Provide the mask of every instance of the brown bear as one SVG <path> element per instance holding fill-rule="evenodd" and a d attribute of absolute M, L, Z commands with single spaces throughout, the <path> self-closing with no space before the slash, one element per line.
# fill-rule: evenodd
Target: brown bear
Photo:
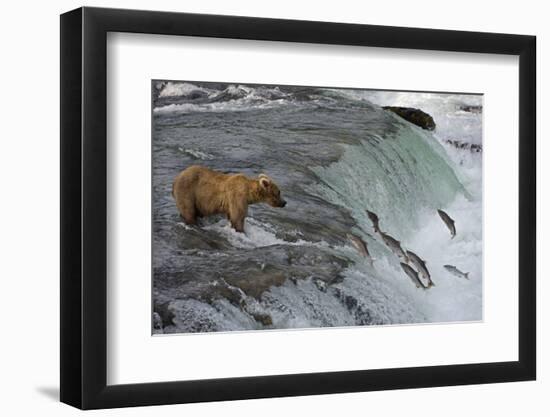
<path fill-rule="evenodd" d="M 190 166 L 179 174 L 174 180 L 172 194 L 176 201 L 177 207 L 186 224 L 196 224 L 197 217 L 204 217 L 216 214 L 225 214 L 230 221 L 233 228 L 238 232 L 244 232 L 244 221 L 247 214 L 248 205 L 263 202 L 275 207 L 284 207 L 286 202 L 282 197 L 278 187 L 266 174 L 260 174 L 257 178 L 251 179 L 242 174 L 224 174 L 202 166 Z"/>

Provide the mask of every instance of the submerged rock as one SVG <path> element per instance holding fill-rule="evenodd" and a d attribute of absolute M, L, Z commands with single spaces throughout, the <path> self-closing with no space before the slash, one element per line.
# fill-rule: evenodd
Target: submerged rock
<path fill-rule="evenodd" d="M 383 109 L 388 110 L 396 114 L 406 120 L 426 130 L 434 130 L 436 126 L 435 122 L 431 115 L 428 114 L 419 109 L 406 107 L 390 106 L 384 106 Z"/>
<path fill-rule="evenodd" d="M 295 245 L 289 246 L 280 244 L 248 249 L 241 248 L 225 252 L 219 252 L 213 257 L 210 251 L 186 251 L 185 255 L 173 260 L 172 264 L 154 268 L 154 295 L 159 307 L 154 310 L 163 318 L 162 306 L 164 302 L 176 299 L 194 298 L 209 303 L 217 299 L 225 299 L 235 305 L 240 305 L 243 295 L 259 300 L 263 293 L 292 279 L 305 280 L 313 276 L 329 285 L 339 278 L 343 270 L 348 267 L 351 261 L 333 253 L 331 249 L 313 245 Z"/>
<path fill-rule="evenodd" d="M 261 294 L 272 287 L 283 285 L 287 278 L 287 274 L 275 267 L 269 266 L 262 271 L 254 268 L 243 269 L 239 274 L 232 274 L 224 277 L 225 281 L 232 286 L 236 287 L 243 291 L 248 296 L 255 298 L 259 298 Z"/>

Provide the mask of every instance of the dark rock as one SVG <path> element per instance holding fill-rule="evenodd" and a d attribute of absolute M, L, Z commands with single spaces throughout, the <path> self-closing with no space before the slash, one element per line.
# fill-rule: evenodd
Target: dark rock
<path fill-rule="evenodd" d="M 428 114 L 419 109 L 404 107 L 388 106 L 384 106 L 383 109 L 391 111 L 406 120 L 426 130 L 430 130 L 431 131 L 435 129 L 436 125 L 433 118 Z"/>
<path fill-rule="evenodd" d="M 154 328 L 163 328 L 170 325 L 173 325 L 173 319 L 175 316 L 173 312 L 169 309 L 169 305 L 168 301 L 163 303 L 154 303 L 154 313 L 153 311 L 154 318 Z"/>
<path fill-rule="evenodd" d="M 456 140 L 446 140 L 445 142 L 453 146 L 458 149 L 467 150 L 468 150 L 473 153 L 478 153 L 482 152 L 482 147 L 481 145 L 464 142 Z"/>
<path fill-rule="evenodd" d="M 208 97 L 208 93 L 204 91 L 200 90 L 194 90 L 188 94 L 186 98 L 192 100 L 196 100 L 196 99 Z"/>
<path fill-rule="evenodd" d="M 153 318 L 152 316 L 153 322 L 153 329 L 159 330 L 163 328 L 163 323 L 162 319 L 158 313 L 154 312 L 153 313 Z"/>
<path fill-rule="evenodd" d="M 480 105 L 462 105 L 458 108 L 461 110 L 466 112 L 475 113 L 481 113 L 482 111 L 482 106 Z"/>
<path fill-rule="evenodd" d="M 269 326 L 273 325 L 272 317 L 268 314 L 258 313 L 251 313 L 251 316 L 258 322 L 265 326 Z"/>
<path fill-rule="evenodd" d="M 327 289 L 327 283 L 321 279 L 315 277 L 312 281 L 317 288 L 322 292 L 326 293 Z"/>

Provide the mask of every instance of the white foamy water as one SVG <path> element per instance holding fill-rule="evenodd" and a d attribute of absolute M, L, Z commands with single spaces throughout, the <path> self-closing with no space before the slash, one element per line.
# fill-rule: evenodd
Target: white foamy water
<path fill-rule="evenodd" d="M 209 112 L 232 112 L 254 110 L 269 109 L 293 104 L 287 99 L 287 95 L 281 92 L 277 87 L 273 88 L 252 87 L 240 85 L 230 85 L 221 92 L 213 90 L 198 87 L 189 83 L 173 83 L 169 82 L 159 93 L 159 97 L 172 97 L 181 96 L 185 97 L 197 92 L 204 93 L 208 100 L 201 102 L 172 103 L 153 108 L 153 113 L 176 114 L 183 114 Z"/>
<path fill-rule="evenodd" d="M 290 103 L 282 99 L 274 101 L 262 101 L 252 98 L 246 99 L 237 99 L 228 101 L 199 104 L 188 103 L 180 104 L 171 104 L 160 107 L 154 108 L 154 113 L 178 113 L 183 114 L 203 112 L 230 112 L 245 111 L 257 109 L 263 109 L 274 108 L 288 104 Z"/>
<path fill-rule="evenodd" d="M 182 152 L 191 156 L 196 159 L 203 160 L 210 160 L 214 159 L 214 156 L 208 153 L 195 149 L 191 149 L 183 148 L 179 147 L 178 149 Z"/>
<path fill-rule="evenodd" d="M 268 246 L 279 244 L 285 244 L 285 241 L 276 237 L 274 229 L 270 225 L 259 222 L 251 217 L 247 217 L 245 220 L 245 233 L 240 233 L 235 231 L 228 220 L 223 219 L 213 224 L 204 226 L 204 229 L 214 231 L 223 236 L 234 246 L 240 248 L 250 248 Z"/>
<path fill-rule="evenodd" d="M 412 107 L 420 109 L 432 116 L 436 124 L 434 135 L 442 140 L 456 140 L 467 143 L 482 144 L 482 112 L 467 112 L 462 110 L 462 106 L 483 106 L 483 95 L 477 95 L 425 93 L 407 92 L 345 90 L 352 96 L 364 99 L 381 106 L 393 106 Z"/>
<path fill-rule="evenodd" d="M 417 232 L 402 239 L 402 247 L 412 251 L 425 260 L 435 286 L 428 290 L 418 289 L 412 286 L 410 282 L 403 282 L 409 299 L 413 300 L 418 309 L 432 322 L 482 320 L 482 242 L 481 203 L 469 201 L 462 196 L 458 196 L 455 201 L 445 208 L 455 221 L 457 236 L 452 239 L 449 231 L 437 213 L 432 211 L 427 211 L 420 215 L 421 226 Z M 444 268 L 445 263 L 453 265 L 462 271 L 470 273 L 470 280 L 461 279 L 451 274 Z M 408 281 L 402 270 L 394 263 L 387 271 L 392 278 Z"/>
<path fill-rule="evenodd" d="M 207 95 L 215 94 L 215 90 L 208 89 L 201 87 L 199 87 L 191 83 L 179 82 L 167 82 L 162 88 L 159 93 L 159 97 L 167 97 L 188 96 L 194 93 L 201 92 Z"/>
<path fill-rule="evenodd" d="M 244 249 L 278 245 L 300 246 L 304 245 L 309 246 L 316 246 L 329 247 L 328 243 L 324 242 L 311 242 L 301 239 L 299 239 L 294 242 L 289 242 L 276 236 L 276 230 L 274 226 L 257 220 L 249 216 L 245 220 L 244 233 L 236 232 L 232 227 L 228 220 L 222 219 L 214 223 L 202 226 L 206 230 L 213 231 L 225 237 L 233 246 Z"/>

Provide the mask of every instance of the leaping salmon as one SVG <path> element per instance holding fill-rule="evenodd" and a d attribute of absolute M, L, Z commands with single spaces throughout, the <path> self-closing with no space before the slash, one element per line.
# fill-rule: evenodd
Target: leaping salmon
<path fill-rule="evenodd" d="M 399 263 L 406 274 L 411 280 L 416 287 L 419 288 L 428 289 L 423 284 L 419 278 L 418 275 L 417 271 L 415 271 L 412 267 L 405 263 Z"/>
<path fill-rule="evenodd" d="M 402 260 L 406 263 L 409 261 L 407 256 L 403 250 L 399 241 L 394 238 L 388 234 L 385 233 L 380 231 L 379 233 L 382 238 L 384 242 L 396 256 Z"/>
<path fill-rule="evenodd" d="M 456 236 L 456 232 L 455 223 L 454 221 L 447 213 L 440 209 L 437 210 L 437 211 L 439 215 L 449 230 L 451 234 L 451 239 L 455 237 Z"/>
<path fill-rule="evenodd" d="M 347 237 L 351 243 L 360 254 L 366 258 L 371 266 L 373 265 L 373 259 L 370 254 L 366 243 L 360 237 L 350 233 L 349 234 L 348 232 Z"/>
<path fill-rule="evenodd" d="M 466 273 L 459 270 L 456 266 L 450 265 L 444 265 L 444 268 L 452 274 L 458 277 L 462 278 L 469 279 L 469 272 L 466 272 Z"/>
<path fill-rule="evenodd" d="M 434 286 L 435 286 L 431 278 L 431 276 L 426 266 L 426 261 L 420 258 L 418 255 L 411 251 L 407 250 L 406 253 L 409 259 L 416 268 L 424 280 L 425 279 L 428 283 L 428 288 Z"/>

